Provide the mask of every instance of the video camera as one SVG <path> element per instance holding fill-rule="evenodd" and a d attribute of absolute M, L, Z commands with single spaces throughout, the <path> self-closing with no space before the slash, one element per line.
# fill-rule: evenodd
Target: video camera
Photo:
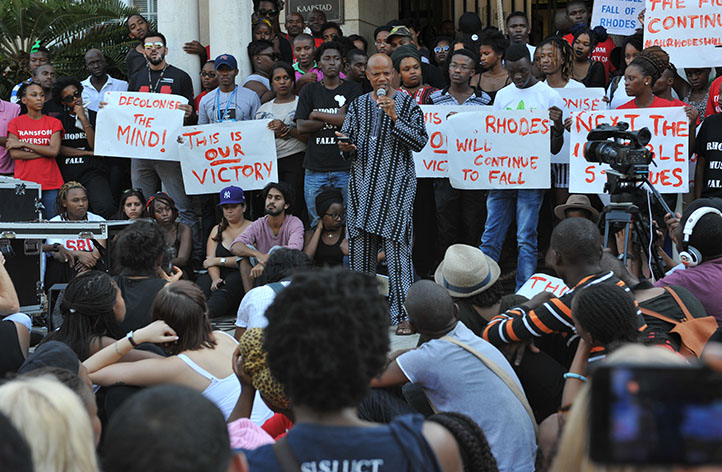
<path fill-rule="evenodd" d="M 628 131 L 629 125 L 625 122 L 620 122 L 615 126 L 603 124 L 589 132 L 583 151 L 584 157 L 588 162 L 608 164 L 615 172 L 609 172 L 605 190 L 612 194 L 627 192 L 649 176 L 649 166 L 653 161 L 653 153 L 646 148 L 651 139 L 651 133 L 646 127 L 636 131 Z"/>

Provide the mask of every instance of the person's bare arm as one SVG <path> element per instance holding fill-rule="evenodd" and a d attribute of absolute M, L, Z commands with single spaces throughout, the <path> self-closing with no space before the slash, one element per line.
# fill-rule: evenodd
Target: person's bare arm
<path fill-rule="evenodd" d="M 264 96 L 268 90 L 263 84 L 255 80 L 248 81 L 243 87 L 248 88 L 257 94 L 262 103 Z"/>
<path fill-rule="evenodd" d="M 297 119 L 296 121 L 298 133 L 301 134 L 312 134 L 317 132 L 324 128 L 325 124 L 323 121 L 312 119 Z"/>
<path fill-rule="evenodd" d="M 75 148 L 66 146 L 61 146 L 59 155 L 66 157 L 87 156 L 92 156 L 94 155 L 93 151 L 80 149 Z"/>
<path fill-rule="evenodd" d="M 61 133 L 58 131 L 51 136 L 49 145 L 38 145 L 32 144 L 22 141 L 18 141 L 18 146 L 30 151 L 43 157 L 55 158 L 59 153 L 61 145 L 62 139 Z M 16 159 L 13 155 L 11 151 L 11 156 Z"/>
<path fill-rule="evenodd" d="M 569 372 L 583 377 L 586 376 L 588 361 L 590 355 L 591 347 L 587 342 L 580 338 L 574 358 L 570 367 Z M 562 397 L 562 410 L 568 410 L 567 406 L 572 404 L 587 381 L 572 377 L 566 379 Z"/>
<path fill-rule="evenodd" d="M 312 259 L 314 258 L 319 242 L 321 238 L 321 233 L 323 225 L 320 221 L 313 232 L 308 231 L 306 235 L 306 243 L 305 241 L 303 252 L 307 255 Z"/>
<path fill-rule="evenodd" d="M 371 379 L 370 386 L 374 388 L 388 387 L 402 385 L 410 381 L 403 372 L 399 366 L 396 359 L 388 364 L 383 373 L 378 377 Z"/>
<path fill-rule="evenodd" d="M 91 124 L 87 114 L 82 104 L 76 106 L 74 111 L 79 118 L 83 126 L 83 128 L 86 134 L 86 139 L 90 148 L 93 149 L 94 145 L 95 134 L 94 129 Z"/>
<path fill-rule="evenodd" d="M 249 247 L 249 246 L 241 242 L 235 242 L 231 247 L 231 252 L 237 256 L 242 257 L 255 257 L 261 262 L 265 262 L 268 256 L 267 255 Z"/>
<path fill-rule="evenodd" d="M 5 262 L 4 256 L 0 252 L 0 316 L 2 316 L 16 313 L 20 310 L 19 300 L 12 281 L 7 271 L 4 266 Z"/>
<path fill-rule="evenodd" d="M 177 257 L 172 260 L 172 264 L 181 267 L 186 265 L 189 261 L 191 256 L 192 242 L 192 232 L 190 227 L 184 223 L 180 223 L 178 226 L 180 244 Z"/>
<path fill-rule="evenodd" d="M 452 433 L 440 424 L 432 421 L 425 421 L 422 428 L 422 433 L 436 456 L 443 472 L 460 472 L 465 471 L 458 444 Z"/>
<path fill-rule="evenodd" d="M 346 117 L 346 110 L 341 110 L 336 113 L 328 113 L 316 111 L 311 112 L 308 118 L 321 121 L 327 124 L 339 127 L 343 126 L 344 121 Z"/>

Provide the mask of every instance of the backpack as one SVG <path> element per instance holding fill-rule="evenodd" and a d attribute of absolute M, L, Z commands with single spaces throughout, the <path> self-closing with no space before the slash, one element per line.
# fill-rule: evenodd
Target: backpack
<path fill-rule="evenodd" d="M 713 334 L 717 331 L 718 327 L 715 317 L 709 316 L 698 318 L 694 318 L 675 291 L 668 286 L 663 288 L 670 293 L 684 314 L 684 318 L 680 321 L 670 318 L 648 309 L 640 307 L 643 314 L 650 316 L 674 325 L 670 332 L 678 335 L 681 339 L 681 343 L 679 352 L 686 357 L 700 357 L 705 345 Z"/>

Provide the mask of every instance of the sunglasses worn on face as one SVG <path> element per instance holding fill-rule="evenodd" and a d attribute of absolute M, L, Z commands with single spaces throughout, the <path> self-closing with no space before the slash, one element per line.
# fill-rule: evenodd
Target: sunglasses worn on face
<path fill-rule="evenodd" d="M 258 54 L 262 56 L 267 56 L 271 58 L 273 60 L 278 60 L 280 57 L 278 53 L 265 53 L 261 54 Z"/>
<path fill-rule="evenodd" d="M 161 42 L 156 42 L 152 43 L 145 43 L 144 45 L 145 50 L 160 49 L 164 48 L 164 44 Z"/>
<path fill-rule="evenodd" d="M 77 98 L 81 97 L 81 91 L 76 89 L 76 91 L 70 95 L 68 95 L 63 98 L 63 102 L 67 103 L 71 103 Z"/>
<path fill-rule="evenodd" d="M 435 53 L 448 52 L 450 48 L 450 46 L 446 46 L 440 47 L 442 46 L 438 46 L 434 48 L 434 51 Z"/>
<path fill-rule="evenodd" d="M 267 16 L 272 17 L 278 16 L 279 12 L 278 10 L 259 10 L 258 13 L 259 16 L 263 17 Z"/>

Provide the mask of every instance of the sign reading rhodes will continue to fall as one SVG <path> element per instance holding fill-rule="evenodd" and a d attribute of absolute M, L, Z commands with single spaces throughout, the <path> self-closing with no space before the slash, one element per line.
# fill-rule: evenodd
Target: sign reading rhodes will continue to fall
<path fill-rule="evenodd" d="M 298 13 L 302 14 L 306 23 L 308 23 L 310 13 L 314 10 L 319 10 L 326 14 L 327 21 L 332 22 L 343 23 L 344 19 L 344 0 L 289 0 L 288 5 L 287 15 L 291 13 Z"/>

